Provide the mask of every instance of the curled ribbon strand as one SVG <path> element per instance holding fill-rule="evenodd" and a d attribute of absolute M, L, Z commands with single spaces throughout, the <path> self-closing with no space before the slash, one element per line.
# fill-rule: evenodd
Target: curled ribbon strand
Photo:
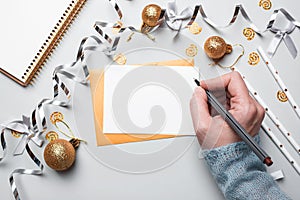
<path fill-rule="evenodd" d="M 11 174 L 9 178 L 9 182 L 15 199 L 18 200 L 20 200 L 20 198 L 18 190 L 15 182 L 14 175 L 18 174 L 35 175 L 40 175 L 43 173 L 43 169 L 44 167 L 40 160 L 39 160 L 31 150 L 28 143 L 27 145 L 26 143 L 26 151 L 27 153 L 30 157 L 33 162 L 37 165 L 39 169 L 15 169 Z M 31 136 L 33 136 L 32 134 Z"/>
<path fill-rule="evenodd" d="M 113 7 L 117 13 L 120 19 L 121 19 L 123 15 L 121 10 L 119 6 L 115 0 L 109 0 L 110 3 Z"/>
<path fill-rule="evenodd" d="M 300 22 L 296 21 L 286 10 L 282 8 L 275 10 L 271 16 L 266 29 L 260 31 L 250 18 L 246 11 L 242 5 L 235 5 L 234 13 L 230 21 L 227 25 L 223 26 L 218 25 L 208 18 L 204 10 L 202 5 L 197 5 L 194 10 L 194 14 L 188 24 L 191 25 L 195 20 L 199 12 L 205 22 L 212 27 L 216 29 L 223 29 L 228 27 L 234 24 L 240 12 L 245 20 L 249 23 L 249 27 L 253 29 L 258 35 L 262 35 L 265 32 L 269 31 L 276 34 L 273 39 L 269 46 L 268 53 L 271 58 L 274 55 L 281 41 L 283 40 L 293 58 L 296 58 L 297 54 L 297 50 L 295 44 L 289 34 L 293 32 L 295 28 L 300 28 Z M 286 18 L 290 24 L 286 30 L 279 29 L 274 27 L 275 22 L 278 17 L 279 13 L 282 13 Z"/>
<path fill-rule="evenodd" d="M 296 58 L 297 54 L 297 49 L 295 44 L 289 34 L 293 32 L 295 28 L 300 28 L 300 22 L 296 21 L 286 10 L 282 8 L 275 10 L 271 16 L 266 29 L 262 30 L 258 29 L 257 27 L 250 18 L 243 6 L 240 4 L 235 6 L 234 12 L 232 17 L 228 24 L 224 26 L 218 25 L 211 20 L 206 14 L 204 10 L 202 5 L 196 5 L 193 12 L 189 7 L 185 9 L 177 16 L 176 0 L 171 0 L 167 5 L 165 21 L 169 28 L 173 30 L 178 31 L 182 28 L 182 20 L 189 19 L 190 17 L 190 20 L 184 28 L 190 26 L 195 20 L 199 12 L 204 21 L 213 28 L 217 29 L 221 29 L 226 28 L 234 24 L 239 14 L 249 23 L 249 27 L 253 29 L 258 35 L 262 35 L 265 31 L 270 31 L 276 35 L 274 37 L 268 48 L 268 54 L 271 58 L 275 53 L 282 40 L 283 40 L 285 44 L 293 58 Z M 290 24 L 290 26 L 285 30 L 279 29 L 274 27 L 274 24 L 280 12 L 286 17 Z M 120 8 L 117 3 L 113 0 L 109 0 L 114 7 L 121 20 L 122 14 Z M 97 33 L 98 31 L 103 38 L 105 35 L 100 27 L 98 27 Z M 101 27 L 111 27 L 107 24 Z M 134 32 L 139 32 L 134 28 L 132 27 Z M 117 44 L 113 47 L 117 48 Z M 165 13 L 162 14 L 165 15 Z"/>
<path fill-rule="evenodd" d="M 114 55 L 117 49 L 120 39 L 120 35 L 128 29 L 129 30 L 133 32 L 131 33 L 141 33 L 141 31 L 132 26 L 124 27 L 119 27 L 121 26 L 117 23 L 111 23 L 99 21 L 96 21 L 94 25 L 95 30 L 97 31 L 100 36 L 100 41 L 109 45 L 102 51 L 107 55 L 110 56 L 110 55 Z M 104 28 L 119 28 L 118 34 L 120 34 L 118 36 L 113 39 L 104 31 Z M 152 29 L 152 31 L 158 27 L 159 27 L 161 23 L 160 22 L 157 26 Z M 148 37 L 153 40 L 153 38 L 151 35 L 147 34 Z M 162 14 L 160 18 L 161 18 L 165 15 L 163 14 Z M 166 11 L 161 11 L 164 13 Z"/>
<path fill-rule="evenodd" d="M 205 22 L 212 27 L 216 29 L 223 29 L 228 27 L 235 23 L 236 20 L 240 12 L 243 17 L 249 24 L 249 25 L 257 34 L 261 34 L 262 33 L 254 24 L 243 7 L 242 5 L 236 5 L 234 11 L 234 13 L 230 21 L 227 25 L 224 26 L 218 25 L 208 18 L 204 10 L 202 5 L 197 5 L 196 7 L 195 5 L 194 13 L 191 19 L 188 24 L 189 25 L 191 25 L 195 20 L 199 12 Z"/>
<path fill-rule="evenodd" d="M 71 80 L 82 84 L 86 84 L 89 76 L 89 72 L 85 60 L 87 51 L 105 50 L 104 46 L 100 39 L 95 36 L 91 36 L 83 39 L 80 44 L 76 59 L 76 61 L 69 64 L 61 65 L 55 68 L 52 79 L 53 83 L 53 95 L 52 99 L 47 98 L 43 99 L 38 103 L 36 107 L 32 112 L 30 118 L 23 116 L 23 120 L 16 120 L 4 125 L 1 125 L 1 131 L 0 135 L 1 141 L 1 146 L 3 150 L 3 155 L 0 159 L 1 162 L 6 155 L 7 145 L 4 134 L 6 129 L 16 131 L 20 133 L 24 136 L 19 143 L 16 150 L 14 155 L 22 154 L 25 149 L 32 160 L 39 168 L 35 170 L 29 169 L 16 169 L 10 174 L 9 181 L 13 195 L 16 200 L 20 200 L 19 193 L 16 185 L 14 176 L 17 174 L 38 175 L 42 174 L 44 167 L 40 161 L 30 149 L 29 142 L 32 141 L 37 145 L 41 146 L 43 141 L 38 137 L 43 134 L 47 128 L 47 126 L 44 109 L 45 105 L 53 105 L 67 107 L 69 103 L 71 97 L 70 92 L 68 88 L 60 78 L 59 75 L 65 76 L 67 78 Z M 82 75 L 77 76 L 69 72 L 68 68 L 78 66 L 82 71 Z M 62 90 L 64 95 L 68 100 L 63 100 L 59 99 L 60 89 Z M 86 43 L 91 40 L 97 45 L 92 45 L 86 46 Z M 41 130 L 38 126 L 38 120 L 42 125 Z"/>

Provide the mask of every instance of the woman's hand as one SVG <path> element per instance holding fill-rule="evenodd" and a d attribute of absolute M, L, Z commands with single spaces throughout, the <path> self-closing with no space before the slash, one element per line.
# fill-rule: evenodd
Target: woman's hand
<path fill-rule="evenodd" d="M 248 90 L 241 76 L 238 72 L 232 72 L 221 76 L 221 77 L 204 81 L 201 81 L 201 87 L 197 87 L 190 102 L 190 106 L 194 128 L 200 144 L 204 148 L 208 149 L 217 147 L 240 141 L 241 139 L 229 126 L 220 115 L 219 115 L 208 105 L 207 96 L 204 90 L 210 90 L 228 110 L 233 116 L 246 130 L 249 134 L 253 136 L 257 134 L 260 128 L 265 112 L 262 106 L 257 103 L 249 94 Z"/>

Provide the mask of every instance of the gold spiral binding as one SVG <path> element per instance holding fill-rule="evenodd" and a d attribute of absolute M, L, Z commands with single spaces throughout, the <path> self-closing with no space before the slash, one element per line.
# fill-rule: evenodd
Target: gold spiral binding
<path fill-rule="evenodd" d="M 31 83 L 32 79 L 37 76 L 38 72 L 38 71 L 44 64 L 47 60 L 49 56 L 53 53 L 53 51 L 56 47 L 71 24 L 77 16 L 79 12 L 82 8 L 86 2 L 88 0 L 73 0 L 69 5 L 50 33 L 41 47 L 34 57 L 32 61 L 29 65 L 24 73 L 21 78 L 22 78 L 23 83 L 20 83 L 24 86 L 26 86 Z"/>

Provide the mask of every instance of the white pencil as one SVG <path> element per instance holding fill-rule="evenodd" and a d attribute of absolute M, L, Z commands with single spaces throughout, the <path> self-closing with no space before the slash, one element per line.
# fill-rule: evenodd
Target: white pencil
<path fill-rule="evenodd" d="M 300 167 L 299 165 L 287 150 L 284 146 L 274 134 L 270 128 L 263 122 L 262 124 L 262 128 L 263 128 L 265 132 L 268 136 L 273 142 L 276 146 L 282 153 L 293 167 L 300 176 Z"/>
<path fill-rule="evenodd" d="M 286 95 L 288 99 L 288 101 L 292 107 L 292 108 L 295 112 L 299 119 L 300 119 L 300 109 L 298 105 L 297 104 L 289 91 L 284 83 L 280 77 L 278 72 L 274 67 L 265 53 L 261 47 L 257 48 L 258 52 L 262 58 L 264 62 L 268 68 L 278 85 L 281 89 Z"/>

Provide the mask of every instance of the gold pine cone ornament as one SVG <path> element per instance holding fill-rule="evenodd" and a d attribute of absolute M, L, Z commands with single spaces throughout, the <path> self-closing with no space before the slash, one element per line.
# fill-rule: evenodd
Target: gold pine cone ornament
<path fill-rule="evenodd" d="M 143 33 L 147 33 L 151 31 L 153 27 L 157 26 L 159 22 L 161 13 L 162 11 L 161 7 L 155 4 L 149 4 L 143 9 L 142 13 L 142 17 L 143 23 L 141 28 L 141 32 Z"/>
<path fill-rule="evenodd" d="M 204 46 L 204 50 L 209 58 L 216 60 L 220 59 L 226 54 L 228 54 L 232 52 L 232 47 L 230 44 L 226 44 L 226 43 L 223 38 L 222 38 L 218 36 L 211 36 L 205 41 Z"/>

